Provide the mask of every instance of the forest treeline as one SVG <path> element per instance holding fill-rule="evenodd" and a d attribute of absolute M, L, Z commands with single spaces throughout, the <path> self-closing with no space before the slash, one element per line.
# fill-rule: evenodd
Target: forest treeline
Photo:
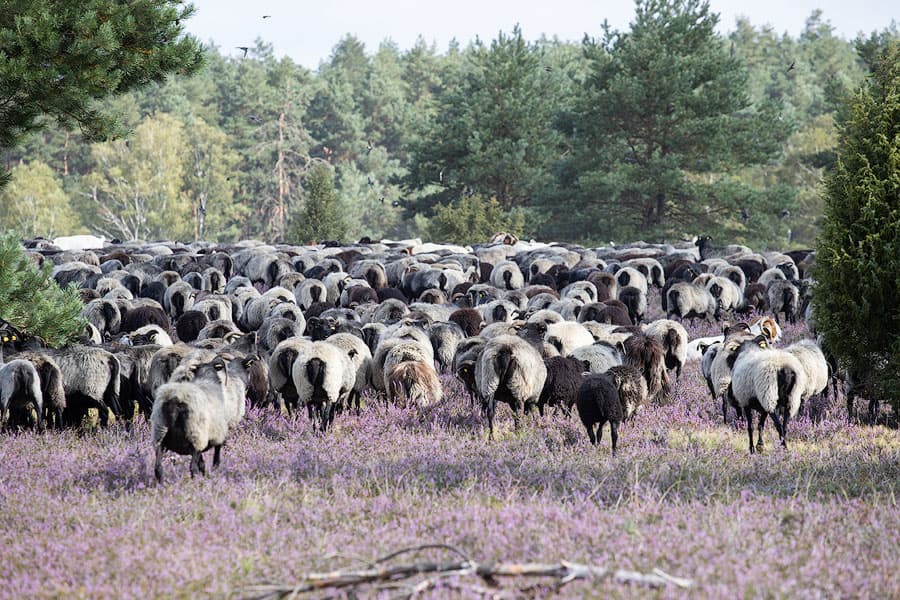
<path fill-rule="evenodd" d="M 702 1 L 660 2 L 638 2 L 636 16 L 628 32 L 599 27 L 580 43 L 525 39 L 517 26 L 493 39 L 440 49 L 421 40 L 405 52 L 389 41 L 369 50 L 354 36 L 344 36 L 315 72 L 276 55 L 263 39 L 243 55 L 227 56 L 216 46 L 206 49 L 206 67 L 189 76 L 174 75 L 107 101 L 131 134 L 119 140 L 90 142 L 51 123 L 1 156 L 13 179 L 0 192 L 0 221 L 23 237 L 90 232 L 113 238 L 233 241 L 244 237 L 301 243 L 313 235 L 328 237 L 331 230 L 302 223 L 312 211 L 313 189 L 336 199 L 326 205 L 341 214 L 335 235 L 348 239 L 423 235 L 447 242 L 502 226 L 529 237 L 593 244 L 633 240 L 672 241 L 700 233 L 759 248 L 811 246 L 822 215 L 821 178 L 834 161 L 837 136 L 833 119 L 844 95 L 864 81 L 872 48 L 897 35 L 896 26 L 852 40 L 840 38 L 819 10 L 811 14 L 798 38 L 741 20 L 726 37 L 715 33 L 717 18 Z"/>

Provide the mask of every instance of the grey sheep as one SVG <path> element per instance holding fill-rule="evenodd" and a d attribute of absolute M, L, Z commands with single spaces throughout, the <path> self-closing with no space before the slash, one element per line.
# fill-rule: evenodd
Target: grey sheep
<path fill-rule="evenodd" d="M 269 373 L 269 380 L 273 391 L 280 394 L 284 407 L 291 413 L 295 412 L 299 406 L 299 396 L 293 380 L 293 365 L 297 357 L 314 342 L 300 337 L 286 339 L 277 345 L 271 354 L 268 361 Z"/>
<path fill-rule="evenodd" d="M 717 301 L 707 289 L 692 283 L 678 282 L 671 286 L 667 293 L 667 319 L 676 314 L 681 320 L 688 319 L 705 318 L 711 322 L 716 314 L 718 306 Z"/>
<path fill-rule="evenodd" d="M 612 367 L 605 372 L 613 378 L 618 391 L 620 402 L 623 408 L 623 422 L 631 418 L 647 404 L 648 398 L 648 390 L 646 381 L 639 369 L 629 365 L 618 365 Z"/>
<path fill-rule="evenodd" d="M 355 402 L 357 414 L 360 414 L 361 393 L 370 385 L 372 362 L 372 355 L 367 345 L 361 338 L 349 333 L 336 333 L 326 339 L 326 341 L 340 348 L 347 356 L 354 368 L 356 376 L 353 387 L 348 396 L 348 410 Z"/>
<path fill-rule="evenodd" d="M 449 321 L 435 322 L 428 326 L 427 331 L 434 351 L 434 355 L 442 371 L 446 371 L 452 368 L 453 359 L 456 353 L 457 346 L 466 336 L 461 327 L 455 323 Z"/>
<path fill-rule="evenodd" d="M 621 365 L 623 360 L 623 352 L 609 343 L 600 341 L 587 346 L 581 347 L 573 351 L 569 356 L 581 362 L 586 371 L 597 374 L 606 372 L 611 366 Z"/>
<path fill-rule="evenodd" d="M 806 339 L 798 341 L 785 348 L 786 352 L 793 354 L 798 360 L 803 368 L 806 378 L 806 385 L 801 395 L 801 404 L 813 397 L 828 391 L 828 386 L 832 376 L 830 367 L 822 350 L 815 341 Z"/>
<path fill-rule="evenodd" d="M 557 349 L 560 355 L 567 356 L 571 354 L 575 349 L 593 344 L 594 339 L 590 332 L 581 324 L 573 321 L 564 321 L 557 323 L 553 323 L 547 326 L 547 332 L 545 335 L 545 341 Z"/>
<path fill-rule="evenodd" d="M 487 341 L 475 365 L 475 377 L 477 393 L 483 404 L 489 425 L 489 438 L 493 440 L 493 423 L 497 401 L 508 403 L 512 409 L 516 425 L 518 425 L 520 407 L 524 407 L 526 412 L 537 405 L 547 376 L 546 368 L 540 354 L 527 342 L 515 336 L 503 335 Z"/>
<path fill-rule="evenodd" d="M 717 310 L 719 314 L 722 311 L 735 311 L 743 304 L 743 294 L 738 285 L 726 277 L 720 276 L 712 276 L 705 285 L 706 288 L 717 301 Z"/>
<path fill-rule="evenodd" d="M 230 432 L 245 415 L 245 390 L 243 382 L 239 378 L 228 376 L 226 360 L 218 356 L 213 361 L 191 366 L 192 373 L 188 381 L 179 381 L 165 384 L 156 390 L 151 419 L 151 435 L 155 453 L 154 472 L 158 483 L 163 481 L 162 458 L 165 450 L 191 456 L 190 471 L 192 478 L 196 473 L 207 474 L 201 453 L 214 448 L 213 468 L 219 467 L 222 448 Z"/>
<path fill-rule="evenodd" d="M 196 296 L 196 290 L 186 282 L 182 281 L 176 281 L 167 287 L 165 292 L 163 306 L 170 318 L 174 320 L 181 316 L 185 311 L 192 309 Z"/>
<path fill-rule="evenodd" d="M 769 307 L 779 325 L 783 319 L 792 324 L 796 322 L 800 305 L 800 295 L 798 287 L 788 280 L 782 279 L 775 279 L 768 284 L 766 291 Z"/>
<path fill-rule="evenodd" d="M 615 274 L 619 289 L 630 286 L 638 288 L 646 295 L 648 289 L 647 278 L 635 268 L 631 267 L 624 267 Z"/>
<path fill-rule="evenodd" d="M 496 264 L 491 272 L 490 281 L 492 285 L 500 289 L 507 290 L 516 290 L 524 287 L 524 277 L 517 264 L 507 260 Z"/>
<path fill-rule="evenodd" d="M 638 325 L 642 322 L 647 309 L 647 300 L 646 293 L 642 292 L 639 288 L 631 286 L 620 288 L 619 299 L 627 308 L 628 314 L 630 319 L 633 324 Z"/>
<path fill-rule="evenodd" d="M 23 359 L 16 359 L 4 364 L 2 353 L 2 346 L 0 346 L 0 429 L 5 428 L 9 420 L 11 411 L 26 412 L 35 409 L 37 429 L 43 431 L 43 418 L 44 414 L 43 397 L 40 386 L 40 379 L 36 369 L 32 363 Z"/>
<path fill-rule="evenodd" d="M 319 341 L 303 347 L 294 362 L 292 368 L 292 376 L 298 395 L 298 401 L 306 405 L 310 418 L 318 416 L 320 432 L 325 433 L 332 422 L 338 406 L 342 404 L 355 383 L 356 373 L 346 354 L 339 347 L 324 341 Z"/>
<path fill-rule="evenodd" d="M 86 303 L 82 310 L 82 317 L 89 323 L 96 327 L 101 335 L 107 334 L 112 335 L 116 334 L 120 331 L 121 321 L 122 319 L 120 309 L 116 303 L 108 299 L 99 298 Z"/>

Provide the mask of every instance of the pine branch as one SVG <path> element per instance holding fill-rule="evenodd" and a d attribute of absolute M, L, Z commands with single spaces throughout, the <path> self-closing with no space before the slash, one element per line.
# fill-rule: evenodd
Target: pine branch
<path fill-rule="evenodd" d="M 295 584 L 267 584 L 248 587 L 241 592 L 242 597 L 258 600 L 275 600 L 328 589 L 351 589 L 374 583 L 379 591 L 403 588 L 405 597 L 413 597 L 423 592 L 443 586 L 493 598 L 520 597 L 524 595 L 544 595 L 549 592 L 556 592 L 569 583 L 578 580 L 602 581 L 611 579 L 617 583 L 639 585 L 655 588 L 670 586 L 686 589 L 693 585 L 692 580 L 672 576 L 658 569 L 647 573 L 562 561 L 553 564 L 535 563 L 502 563 L 476 562 L 452 546 L 442 545 L 424 545 L 401 550 L 376 561 L 365 568 L 303 574 Z M 386 564 L 402 555 L 435 549 L 441 549 L 454 553 L 459 559 L 446 561 L 418 561 L 394 564 Z M 510 590 L 497 589 L 497 578 L 548 577 L 552 582 Z M 478 576 L 488 587 L 451 582 L 441 582 L 441 578 Z M 406 581 L 423 575 L 428 576 L 416 581 Z"/>

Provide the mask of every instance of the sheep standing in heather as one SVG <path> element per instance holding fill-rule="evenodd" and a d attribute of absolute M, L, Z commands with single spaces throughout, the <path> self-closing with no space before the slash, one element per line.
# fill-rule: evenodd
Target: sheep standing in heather
<path fill-rule="evenodd" d="M 717 301 L 708 290 L 701 286 L 685 282 L 676 282 L 666 292 L 667 306 L 667 318 L 676 315 L 682 320 L 690 318 L 692 322 L 697 318 L 701 317 L 713 322 L 718 306 Z"/>
<path fill-rule="evenodd" d="M 157 481 L 163 482 L 162 456 L 165 450 L 191 456 L 190 470 L 192 478 L 196 473 L 206 474 L 202 453 L 210 448 L 214 449 L 213 467 L 220 465 L 220 454 L 229 432 L 243 417 L 245 410 L 245 387 L 238 377 L 228 377 L 226 361 L 218 356 L 212 362 L 189 366 L 190 373 L 181 374 L 179 369 L 173 375 L 177 381 L 165 384 L 156 390 L 153 410 L 151 414 L 151 433 L 155 454 L 154 470 Z"/>
<path fill-rule="evenodd" d="M 637 368 L 646 381 L 649 396 L 657 401 L 668 399 L 671 393 L 671 388 L 665 364 L 664 351 L 660 342 L 654 338 L 640 334 L 630 336 L 624 343 L 625 354 L 623 364 Z"/>
<path fill-rule="evenodd" d="M 40 378 L 33 364 L 27 360 L 16 359 L 4 364 L 2 345 L 0 345 L 0 428 L 6 427 L 11 411 L 28 412 L 33 409 L 36 413 L 37 430 L 43 430 L 43 398 L 40 386 Z"/>
<path fill-rule="evenodd" d="M 543 416 L 545 406 L 550 406 L 561 410 L 568 415 L 575 402 L 583 377 L 583 364 L 578 360 L 571 357 L 556 356 L 544 359 L 547 375 L 538 403 L 539 414 Z"/>
<path fill-rule="evenodd" d="M 303 338 L 289 338 L 278 344 L 270 356 L 268 361 L 269 379 L 273 391 L 279 394 L 283 405 L 289 413 L 295 412 L 299 404 L 298 392 L 294 384 L 293 374 L 293 365 L 298 356 L 313 342 Z"/>
<path fill-rule="evenodd" d="M 333 420 L 338 405 L 342 404 L 348 393 L 352 388 L 356 378 L 356 373 L 346 354 L 339 347 L 321 340 L 304 347 L 294 362 L 292 368 L 292 375 L 299 401 L 305 403 L 311 419 L 317 412 L 319 419 L 319 428 L 324 434 Z"/>
<path fill-rule="evenodd" d="M 331 335 L 326 341 L 340 348 L 347 356 L 354 369 L 355 379 L 353 386 L 348 396 L 348 411 L 355 402 L 357 415 L 361 409 L 361 394 L 369 384 L 371 376 L 372 356 L 368 347 L 362 339 L 352 334 L 342 332 Z"/>
<path fill-rule="evenodd" d="M 539 352 L 526 341 L 515 336 L 501 335 L 489 340 L 485 345 L 476 363 L 475 370 L 475 377 L 477 392 L 483 403 L 489 426 L 489 439 L 493 439 L 493 423 L 497 400 L 510 405 L 517 427 L 519 420 L 519 409 L 523 406 L 527 412 L 533 406 L 537 405 L 547 376 L 546 368 Z"/>
<path fill-rule="evenodd" d="M 623 410 L 623 422 L 633 417 L 648 402 L 648 391 L 646 381 L 638 369 L 628 365 L 620 365 L 609 368 L 606 373 L 612 377 L 617 389 Z"/>
<path fill-rule="evenodd" d="M 442 396 L 442 388 L 435 369 L 432 365 L 414 360 L 399 362 L 390 367 L 385 377 L 389 400 L 396 403 L 402 396 L 407 404 L 414 404 L 421 407 L 425 407 L 440 401 Z"/>
<path fill-rule="evenodd" d="M 619 424 L 624 420 L 625 412 L 619 397 L 618 389 L 612 375 L 607 373 L 587 375 L 580 387 L 576 399 L 576 405 L 579 416 L 587 431 L 588 436 L 592 445 L 598 445 L 602 438 L 602 428 L 609 421 L 611 434 L 612 454 L 616 455 L 618 435 L 617 430 Z M 598 425 L 595 433 L 594 425 Z"/>
<path fill-rule="evenodd" d="M 824 392 L 827 396 L 828 387 L 831 377 L 831 370 L 822 350 L 814 340 L 801 340 L 789 346 L 784 350 L 795 356 L 803 367 L 806 378 L 806 385 L 801 395 L 801 405 L 812 397 L 820 395 Z"/>
<path fill-rule="evenodd" d="M 664 350 L 664 361 L 667 370 L 675 369 L 676 377 L 680 378 L 682 370 L 687 358 L 688 335 L 683 325 L 674 320 L 666 319 L 658 319 L 642 327 L 646 335 L 660 342 Z"/>
<path fill-rule="evenodd" d="M 789 420 L 797 414 L 802 396 L 807 385 L 805 372 L 799 360 L 792 354 L 786 351 L 765 349 L 759 346 L 765 339 L 760 337 L 743 342 L 736 353 L 731 356 L 732 376 L 727 392 L 728 399 L 737 407 L 742 408 L 747 422 L 750 454 L 763 450 L 762 435 L 766 417 L 771 415 L 783 447 L 787 450 L 786 433 Z M 752 414 L 753 409 L 760 412 L 758 441 L 754 448 Z"/>

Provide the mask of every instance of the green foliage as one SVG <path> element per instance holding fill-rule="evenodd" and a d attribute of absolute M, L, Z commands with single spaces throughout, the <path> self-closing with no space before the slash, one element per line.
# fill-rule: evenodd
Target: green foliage
<path fill-rule="evenodd" d="M 486 242 L 495 234 L 501 231 L 521 235 L 523 231 L 525 220 L 523 212 L 517 209 L 506 211 L 496 198 L 486 199 L 479 195 L 463 197 L 450 204 L 437 206 L 427 228 L 427 238 L 434 241 L 461 244 L 469 244 L 475 242 Z"/>
<path fill-rule="evenodd" d="M 344 211 L 334 185 L 334 171 L 330 165 L 320 161 L 312 165 L 306 178 L 306 187 L 305 202 L 301 211 L 292 217 L 291 236 L 293 243 L 302 244 L 327 240 L 342 240 L 346 235 L 347 228 L 344 217 Z"/>
<path fill-rule="evenodd" d="M 715 31 L 718 17 L 709 11 L 708 3 L 697 0 L 645 0 L 637 3 L 635 20 L 628 33 L 606 30 L 602 41 L 585 41 L 585 54 L 592 68 L 576 110 L 577 129 L 572 133 L 573 155 L 564 159 L 559 169 L 559 192 L 546 204 L 569 207 L 553 233 L 559 235 L 559 224 L 592 240 L 671 239 L 698 232 L 726 234 L 729 216 L 736 222 L 746 201 L 754 196 L 754 190 L 729 176 L 742 167 L 763 162 L 776 155 L 790 130 L 780 115 L 778 102 L 765 101 L 754 105 L 747 93 L 747 73 L 738 58 L 732 57 Z"/>
<path fill-rule="evenodd" d="M 51 346 L 59 346 L 75 340 L 83 333 L 86 322 L 80 317 L 83 305 L 76 289 L 62 290 L 51 277 L 51 269 L 49 263 L 40 270 L 25 252 L 16 236 L 8 232 L 0 234 L 0 317 L 27 333 L 39 336 Z"/>
<path fill-rule="evenodd" d="M 900 287 L 900 44 L 895 42 L 883 52 L 866 84 L 849 100 L 846 109 L 838 113 L 839 147 L 837 164 L 825 179 L 826 214 L 818 244 L 814 306 L 817 326 L 832 350 L 845 365 L 862 376 L 874 393 L 891 399 L 895 410 L 900 411 L 900 305 L 897 301 L 897 291 Z"/>
<path fill-rule="evenodd" d="M 70 205 L 68 198 L 55 175 L 48 165 L 39 161 L 30 163 L 17 165 L 11 171 L 11 182 L 0 190 L 0 222 L 23 238 L 31 238 L 39 235 L 50 238 L 84 231 Z"/>
<path fill-rule="evenodd" d="M 88 140 L 98 140 L 121 134 L 122 128 L 114 115 L 103 110 L 98 101 L 110 96 L 123 93 L 152 81 L 159 81 L 172 72 L 190 73 L 202 63 L 202 47 L 193 37 L 183 35 L 181 21 L 193 15 L 193 6 L 177 0 L 153 0 L 125 3 L 109 0 L 86 0 L 75 3 L 64 0 L 11 0 L 3 3 L 0 15 L 0 149 L 14 147 L 23 136 L 44 126 L 43 115 L 55 120 L 66 130 L 78 126 Z"/>

